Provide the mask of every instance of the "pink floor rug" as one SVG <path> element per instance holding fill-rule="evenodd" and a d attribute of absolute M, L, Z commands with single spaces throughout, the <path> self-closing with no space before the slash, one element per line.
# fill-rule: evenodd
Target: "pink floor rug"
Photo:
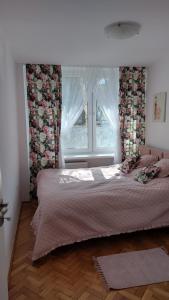
<path fill-rule="evenodd" d="M 97 269 L 104 279 L 107 287 L 111 289 L 121 289 L 145 285 L 167 281 L 169 281 L 169 257 L 167 253 L 161 248 L 155 248 L 153 249 L 145 250 L 129 252 L 112 255 L 94 258 L 95 263 Z"/>

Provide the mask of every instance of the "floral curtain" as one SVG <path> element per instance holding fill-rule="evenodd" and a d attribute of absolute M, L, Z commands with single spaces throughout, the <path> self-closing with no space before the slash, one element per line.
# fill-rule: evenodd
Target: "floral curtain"
<path fill-rule="evenodd" d="M 119 67 L 120 77 L 119 90 L 120 98 L 119 112 L 120 118 L 120 128 L 122 147 L 122 161 L 128 156 L 133 156 L 138 154 L 138 146 L 141 144 L 145 144 L 145 90 L 146 68 L 144 67 Z"/>
<path fill-rule="evenodd" d="M 29 119 L 30 141 L 30 188 L 31 196 L 34 197 L 36 196 L 36 178 L 38 171 L 44 168 L 58 168 L 59 139 L 60 135 L 61 113 L 61 66 L 55 65 L 33 64 L 27 64 L 26 67 L 27 91 L 27 96 L 29 111 Z"/>

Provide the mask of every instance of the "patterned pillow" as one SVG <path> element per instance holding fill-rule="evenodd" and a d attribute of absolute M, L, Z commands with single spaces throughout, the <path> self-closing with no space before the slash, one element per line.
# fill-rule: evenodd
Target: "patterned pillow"
<path fill-rule="evenodd" d="M 160 168 L 156 166 L 149 166 L 147 167 L 146 167 L 142 169 L 136 174 L 135 179 L 136 180 L 139 182 L 144 183 L 144 184 L 148 182 L 158 175 L 159 171 L 160 173 Z"/>
<path fill-rule="evenodd" d="M 127 174 L 133 169 L 134 169 L 139 158 L 139 156 L 134 156 L 136 157 L 130 157 L 126 158 L 124 162 L 122 164 L 120 168 L 120 169 L 123 173 Z"/>

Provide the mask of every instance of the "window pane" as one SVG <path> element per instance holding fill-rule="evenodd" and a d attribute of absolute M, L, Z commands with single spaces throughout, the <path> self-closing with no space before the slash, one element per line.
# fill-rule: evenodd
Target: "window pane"
<path fill-rule="evenodd" d="M 78 149 L 87 149 L 88 147 L 88 127 L 87 108 L 87 103 L 84 102 L 84 108 L 81 114 L 73 127 L 70 131 L 69 135 L 65 137 L 64 138 L 64 148 L 67 149 L 71 150 Z"/>
<path fill-rule="evenodd" d="M 107 118 L 103 111 L 96 101 L 96 148 L 113 148 L 113 131 L 108 119 Z"/>

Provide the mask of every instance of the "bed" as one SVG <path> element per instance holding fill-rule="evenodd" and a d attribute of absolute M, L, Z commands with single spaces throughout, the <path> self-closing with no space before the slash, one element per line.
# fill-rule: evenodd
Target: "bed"
<path fill-rule="evenodd" d="M 106 167 L 101 167 L 85 169 L 66 169 L 60 170 L 52 169 L 48 169 L 40 171 L 37 178 L 38 186 L 37 192 L 39 204 L 32 221 L 32 225 L 35 235 L 35 242 L 32 259 L 34 261 L 47 254 L 58 247 L 93 238 L 103 237 L 122 233 L 138 231 L 139 230 L 169 226 L 169 177 L 163 178 L 156 178 L 144 185 L 134 180 L 133 178 L 135 170 L 128 175 L 122 174 L 119 170 L 119 164 Z M 156 153 L 159 159 L 164 156 L 169 159 L 169 152 L 163 152 L 154 148 L 144 146 L 139 150 L 143 153 Z"/>

